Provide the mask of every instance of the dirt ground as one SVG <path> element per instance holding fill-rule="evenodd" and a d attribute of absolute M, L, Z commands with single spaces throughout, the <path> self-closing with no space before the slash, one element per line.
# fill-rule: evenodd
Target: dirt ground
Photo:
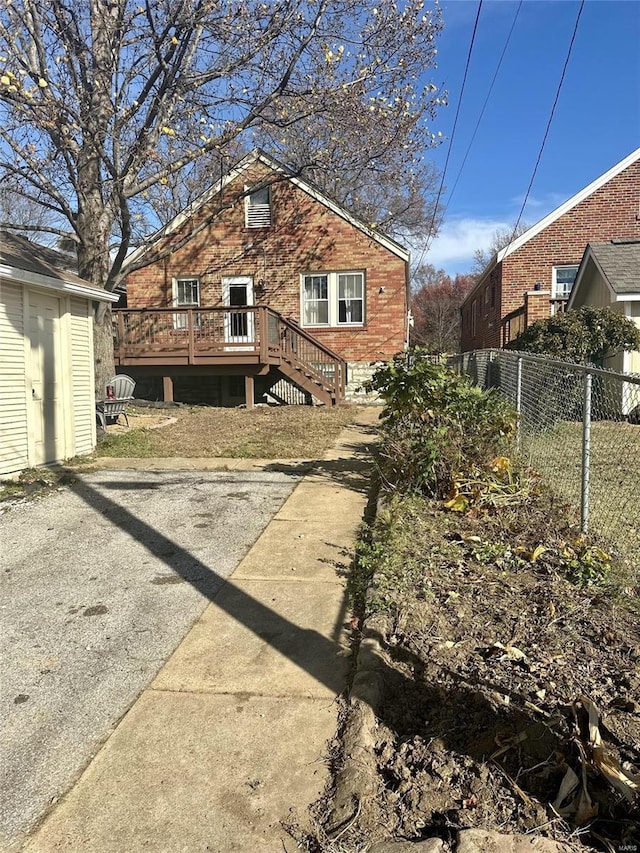
<path fill-rule="evenodd" d="M 106 435 L 125 435 L 129 430 L 148 429 L 156 429 L 165 427 L 171 425 L 177 421 L 176 415 L 170 411 L 166 411 L 155 409 L 132 409 L 128 414 L 128 425 L 123 416 L 120 416 L 116 422 L 107 424 L 106 431 Z"/>
<path fill-rule="evenodd" d="M 447 512 L 435 501 L 401 498 L 394 501 L 378 523 L 372 608 L 384 610 L 384 700 L 378 711 L 375 795 L 360 803 L 358 815 L 340 843 L 358 844 L 389 838 L 418 839 L 437 835 L 449 840 L 459 828 L 480 827 L 507 833 L 535 833 L 605 851 L 640 850 L 640 667 L 640 612 L 632 604 L 638 587 L 628 587 L 615 598 L 610 587 L 570 583 L 556 558 L 572 534 L 562 505 L 525 509 L 506 524 L 505 518 Z M 603 747 L 594 749 L 588 726 L 588 708 L 594 712 Z M 611 781 L 617 771 L 626 782 L 615 788 Z M 576 783 L 564 797 L 560 792 L 563 783 Z M 543 542 L 547 550 L 534 551 Z"/>
<path fill-rule="evenodd" d="M 345 405 L 333 407 L 289 406 L 278 407 L 258 406 L 251 410 L 237 408 L 177 406 L 169 409 L 132 407 L 129 413 L 129 429 L 121 416 L 117 424 L 108 424 L 106 434 L 99 434 L 98 456 L 143 457 L 175 457 L 294 458 L 319 458 L 332 443 L 342 428 L 357 417 L 358 406 Z"/>

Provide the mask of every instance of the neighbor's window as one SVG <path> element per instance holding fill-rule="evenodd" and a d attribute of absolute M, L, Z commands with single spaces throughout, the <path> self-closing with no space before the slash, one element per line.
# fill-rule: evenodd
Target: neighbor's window
<path fill-rule="evenodd" d="M 552 299 L 568 299 L 576 277 L 578 269 L 578 265 L 553 266 L 552 277 Z"/>
<path fill-rule="evenodd" d="M 308 274 L 302 276 L 302 320 L 304 326 L 322 325 L 329 326 L 352 325 L 364 325 L 364 272 L 342 272 L 338 273 Z"/>
<path fill-rule="evenodd" d="M 248 194 L 245 198 L 245 223 L 247 228 L 262 228 L 271 226 L 271 190 L 268 185 Z"/>

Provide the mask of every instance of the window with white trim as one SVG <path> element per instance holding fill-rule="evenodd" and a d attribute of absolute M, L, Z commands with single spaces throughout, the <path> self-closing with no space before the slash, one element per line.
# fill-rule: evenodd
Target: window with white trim
<path fill-rule="evenodd" d="M 179 306 L 196 307 L 200 306 L 200 283 L 198 278 L 176 278 L 174 288 L 174 304 Z"/>
<path fill-rule="evenodd" d="M 364 324 L 364 272 L 346 271 L 344 272 L 306 274 L 302 276 L 301 291 L 302 310 L 301 314 L 303 326 L 360 326 Z"/>
<path fill-rule="evenodd" d="M 249 193 L 245 198 L 245 224 L 247 228 L 263 228 L 271 226 L 271 190 L 270 186 L 266 186 Z M 245 186 L 245 190 L 250 189 Z"/>
<path fill-rule="evenodd" d="M 552 272 L 552 282 L 551 299 L 568 299 L 576 277 L 579 265 L 563 265 L 561 266 L 554 266 Z"/>
<path fill-rule="evenodd" d="M 329 325 L 329 312 L 328 279 L 328 275 L 308 275 L 303 277 L 303 321 L 304 325 Z"/>
<path fill-rule="evenodd" d="M 200 283 L 198 278 L 194 277 L 184 278 L 175 278 L 173 281 L 173 304 L 180 307 L 191 308 L 200 306 Z M 174 328 L 179 329 L 186 329 L 188 326 L 188 313 L 174 313 Z M 198 328 L 200 321 L 200 314 L 194 315 L 194 325 Z"/>

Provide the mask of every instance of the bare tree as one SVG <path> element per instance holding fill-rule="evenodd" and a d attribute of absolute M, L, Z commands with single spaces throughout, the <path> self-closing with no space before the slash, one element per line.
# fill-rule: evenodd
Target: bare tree
<path fill-rule="evenodd" d="M 516 227 L 497 229 L 493 234 L 489 246 L 485 249 L 477 249 L 474 253 L 474 260 L 471 273 L 477 276 L 481 275 L 497 254 L 501 250 L 506 247 L 531 227 L 528 223 L 520 222 Z"/>
<path fill-rule="evenodd" d="M 149 216 L 151 196 L 171 198 L 177 183 L 198 185 L 205 174 L 217 175 L 221 163 L 231 164 L 239 150 L 251 148 L 256 139 L 271 142 L 271 153 L 299 152 L 299 141 L 315 129 L 319 147 L 293 159 L 294 166 L 326 185 L 342 170 L 362 176 L 366 169 L 377 170 L 380 199 L 367 189 L 373 221 L 383 222 L 387 212 L 420 190 L 420 164 L 408 155 L 433 143 L 428 122 L 443 99 L 432 86 L 423 87 L 424 71 L 435 63 L 435 38 L 441 26 L 439 11 L 424 11 L 422 0 L 409 0 L 398 7 L 393 0 L 89 0 L 0 0 L 0 139 L 0 177 L 11 181 L 25 199 L 48 212 L 47 233 L 71 238 L 76 242 L 79 273 L 94 284 L 113 289 L 118 283 L 127 252 L 164 221 Z M 97 388 L 112 369 L 110 318 L 96 317 Z M 405 199 L 387 202 L 385 164 L 391 163 L 391 147 L 398 163 L 404 151 L 412 165 L 402 172 Z"/>
<path fill-rule="evenodd" d="M 460 342 L 460 305 L 473 286 L 475 278 L 472 274 L 456 275 L 453 279 L 442 269 L 438 270 L 433 265 L 424 264 L 415 272 L 411 300 L 411 307 L 414 323 L 411 333 L 411 342 L 435 353 L 450 353 L 458 351 Z"/>
<path fill-rule="evenodd" d="M 43 235 L 47 234 L 47 230 L 50 225 L 55 225 L 55 218 L 45 208 L 22 195 L 20 187 L 5 179 L 0 186 L 0 226 L 10 222 L 12 230 L 28 237 L 30 232 L 36 229 Z M 50 239 L 45 242 L 55 242 L 56 237 L 49 235 Z"/>

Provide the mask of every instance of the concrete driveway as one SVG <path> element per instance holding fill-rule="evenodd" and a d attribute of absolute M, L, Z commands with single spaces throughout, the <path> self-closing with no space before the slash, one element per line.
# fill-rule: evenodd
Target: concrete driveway
<path fill-rule="evenodd" d="M 104 471 L 80 476 L 76 484 L 42 500 L 17 506 L 0 516 L 0 702 L 2 722 L 0 741 L 0 849 L 14 848 L 44 812 L 68 788 L 155 674 L 294 488 L 299 475 L 270 472 L 184 472 Z"/>

